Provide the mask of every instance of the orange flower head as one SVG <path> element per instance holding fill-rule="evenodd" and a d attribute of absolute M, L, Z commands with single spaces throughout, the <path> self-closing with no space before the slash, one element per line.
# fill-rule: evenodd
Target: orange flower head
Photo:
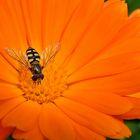
<path fill-rule="evenodd" d="M 2 19 L 0 23 L 0 105 L 1 132 L 4 132 L 2 138 L 0 135 L 0 140 L 4 140 L 10 132 L 15 139 L 34 140 L 104 140 L 108 137 L 113 138 L 120 138 L 129 137 L 131 133 L 127 126 L 123 123 L 123 119 L 137 118 L 138 114 L 135 114 L 136 110 L 135 102 L 139 103 L 130 95 L 140 89 L 139 75 L 140 57 L 140 14 L 139 10 L 135 11 L 132 15 L 128 16 L 126 3 L 121 0 L 109 0 L 105 2 L 102 0 L 49 0 L 2 0 L 0 3 L 0 18 Z"/>
<path fill-rule="evenodd" d="M 53 102 L 53 100 L 60 96 L 62 96 L 63 91 L 67 88 L 67 84 L 66 81 L 67 77 L 66 73 L 63 68 L 56 69 L 55 65 L 54 58 L 59 48 L 60 48 L 58 43 L 54 47 L 52 46 L 48 48 L 43 52 L 42 57 L 42 66 L 40 63 L 40 57 L 36 50 L 32 48 L 29 47 L 26 52 L 26 56 L 24 55 L 19 55 L 19 52 L 16 53 L 13 49 L 8 48 L 7 51 L 8 54 L 13 58 L 18 61 L 20 65 L 19 66 L 18 70 L 19 74 L 19 83 L 21 83 L 17 86 L 23 91 L 23 95 L 26 100 L 32 100 L 40 104 L 51 102 Z"/>

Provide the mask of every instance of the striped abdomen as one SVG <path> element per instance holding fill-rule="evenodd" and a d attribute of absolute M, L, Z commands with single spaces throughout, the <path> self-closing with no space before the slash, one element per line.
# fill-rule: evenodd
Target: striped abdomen
<path fill-rule="evenodd" d="M 39 62 L 40 61 L 40 57 L 38 52 L 33 48 L 29 47 L 31 48 L 29 48 L 26 50 L 26 54 L 28 58 L 28 60 L 30 63 L 31 64 L 34 62 L 38 61 Z"/>

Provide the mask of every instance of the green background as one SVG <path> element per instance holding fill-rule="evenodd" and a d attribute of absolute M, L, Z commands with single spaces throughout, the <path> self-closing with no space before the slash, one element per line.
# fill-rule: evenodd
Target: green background
<path fill-rule="evenodd" d="M 127 4 L 128 2 L 129 13 L 130 13 L 134 10 L 138 8 L 140 8 L 140 0 L 126 0 Z"/>
<path fill-rule="evenodd" d="M 140 140 L 140 121 L 136 120 L 132 121 L 126 121 L 126 123 L 130 129 L 131 129 L 133 134 L 132 137 L 131 137 L 127 139 L 120 139 L 123 140 Z M 138 8 L 140 8 L 140 0 L 126 0 L 127 4 L 128 2 L 129 14 L 135 9 Z M 13 140 L 10 136 L 7 140 Z M 109 138 L 108 140 L 110 140 Z"/>

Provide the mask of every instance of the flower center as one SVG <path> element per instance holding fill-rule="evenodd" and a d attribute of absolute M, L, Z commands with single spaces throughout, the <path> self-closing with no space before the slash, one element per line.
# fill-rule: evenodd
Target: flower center
<path fill-rule="evenodd" d="M 19 78 L 20 82 L 20 90 L 21 88 L 24 93 L 23 95 L 27 100 L 31 100 L 36 102 L 40 104 L 44 103 L 53 102 L 53 100 L 63 95 L 63 91 L 67 89 L 67 78 L 66 73 L 63 68 L 56 69 L 55 66 L 55 62 L 50 62 L 43 70 L 44 78 L 41 82 L 40 84 L 35 84 L 33 80 L 32 79 L 32 75 L 31 71 L 22 66 L 20 70 L 20 74 Z"/>

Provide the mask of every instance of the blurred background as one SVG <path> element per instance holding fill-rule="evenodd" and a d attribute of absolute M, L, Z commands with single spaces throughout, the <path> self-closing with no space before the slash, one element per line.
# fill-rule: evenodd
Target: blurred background
<path fill-rule="evenodd" d="M 133 133 L 132 137 L 124 139 L 119 139 L 122 140 L 140 140 L 140 121 L 138 120 L 134 120 L 132 121 L 127 121 L 125 122 L 132 131 L 132 135 Z M 138 8 L 140 8 L 140 0 L 126 0 L 126 1 L 128 4 L 129 14 L 134 10 Z M 11 136 L 6 140 L 13 140 Z M 108 139 L 106 140 L 110 140 L 112 139 Z"/>
<path fill-rule="evenodd" d="M 140 0 L 126 0 L 127 4 L 128 2 L 129 13 L 130 13 L 134 10 L 138 8 L 140 8 Z"/>

